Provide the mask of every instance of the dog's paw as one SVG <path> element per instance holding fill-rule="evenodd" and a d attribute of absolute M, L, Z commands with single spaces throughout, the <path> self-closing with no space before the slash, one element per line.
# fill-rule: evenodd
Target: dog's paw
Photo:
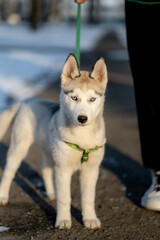
<path fill-rule="evenodd" d="M 71 220 L 59 220 L 61 221 L 56 221 L 55 227 L 59 228 L 60 229 L 70 229 L 71 227 Z"/>
<path fill-rule="evenodd" d="M 5 206 L 8 202 L 8 198 L 6 197 L 0 197 L 0 206 Z"/>
<path fill-rule="evenodd" d="M 88 219 L 84 220 L 84 224 L 86 228 L 91 229 L 97 229 L 101 227 L 101 223 L 98 218 L 94 218 L 96 219 Z"/>

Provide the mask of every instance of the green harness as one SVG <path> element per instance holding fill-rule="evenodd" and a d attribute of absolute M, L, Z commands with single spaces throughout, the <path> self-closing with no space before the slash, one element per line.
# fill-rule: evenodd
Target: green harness
<path fill-rule="evenodd" d="M 72 148 L 82 152 L 83 153 L 82 156 L 81 160 L 81 164 L 88 161 L 89 153 L 97 150 L 103 147 L 101 146 L 96 146 L 95 148 L 89 149 L 86 150 L 79 147 L 78 145 L 71 143 L 65 141 L 66 144 Z"/>

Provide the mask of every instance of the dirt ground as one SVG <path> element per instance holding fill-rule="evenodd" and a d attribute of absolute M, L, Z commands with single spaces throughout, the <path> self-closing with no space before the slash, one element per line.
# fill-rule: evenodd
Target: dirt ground
<path fill-rule="evenodd" d="M 160 213 L 146 210 L 140 207 L 140 199 L 144 192 L 150 184 L 150 175 L 148 171 L 142 167 L 141 161 L 139 139 L 134 95 L 132 79 L 128 60 L 114 60 L 110 58 L 106 48 L 104 52 L 102 45 L 108 40 L 104 39 L 101 43 L 101 48 L 96 48 L 95 52 L 88 52 L 82 53 L 82 68 L 89 69 L 97 56 L 103 55 L 107 62 L 109 74 L 109 82 L 106 96 L 106 100 L 104 114 L 106 125 L 106 132 L 108 140 L 104 160 L 100 170 L 99 180 L 97 184 L 96 205 L 96 212 L 102 224 L 101 230 L 88 230 L 83 227 L 80 204 L 80 197 L 78 173 L 75 174 L 72 179 L 72 207 L 71 207 L 73 226 L 70 230 L 59 230 L 54 228 L 56 213 L 56 203 L 48 200 L 45 195 L 44 185 L 41 177 L 40 166 L 41 157 L 36 146 L 32 147 L 29 154 L 26 159 L 22 164 L 14 180 L 10 193 L 10 200 L 8 205 L 0 208 L 0 226 L 10 227 L 9 231 L 0 233 L 0 239 L 5 240 L 29 240 L 33 239 L 38 240 L 90 240 L 118 240 L 160 240 Z M 50 98 L 59 101 L 59 90 L 60 80 L 55 84 L 38 96 L 41 97 Z M 6 144 L 0 143 L 0 178 L 5 163 L 6 153 L 8 148 Z M 112 35 L 112 48 L 115 40 Z"/>

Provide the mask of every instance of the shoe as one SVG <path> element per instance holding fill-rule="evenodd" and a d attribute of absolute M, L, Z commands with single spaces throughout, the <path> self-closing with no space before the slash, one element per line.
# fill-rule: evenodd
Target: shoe
<path fill-rule="evenodd" d="M 141 200 L 141 206 L 143 206 L 143 207 L 151 210 L 160 211 L 160 171 L 156 172 L 152 171 L 152 184 L 148 190 L 146 191 Z"/>

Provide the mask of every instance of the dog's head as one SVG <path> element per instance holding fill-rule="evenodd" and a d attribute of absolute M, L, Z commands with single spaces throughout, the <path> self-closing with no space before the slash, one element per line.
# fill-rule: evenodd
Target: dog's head
<path fill-rule="evenodd" d="M 64 65 L 63 70 L 61 77 L 61 85 L 62 89 L 61 94 L 61 103 L 64 107 L 65 113 L 73 120 L 74 124 L 78 124 L 84 126 L 89 124 L 100 114 L 102 114 L 103 105 L 104 101 L 104 96 L 108 80 L 107 75 L 107 68 L 104 60 L 102 57 L 97 60 L 93 66 L 91 73 L 84 71 L 80 71 L 76 58 L 73 54 L 70 54 L 67 59 Z"/>

